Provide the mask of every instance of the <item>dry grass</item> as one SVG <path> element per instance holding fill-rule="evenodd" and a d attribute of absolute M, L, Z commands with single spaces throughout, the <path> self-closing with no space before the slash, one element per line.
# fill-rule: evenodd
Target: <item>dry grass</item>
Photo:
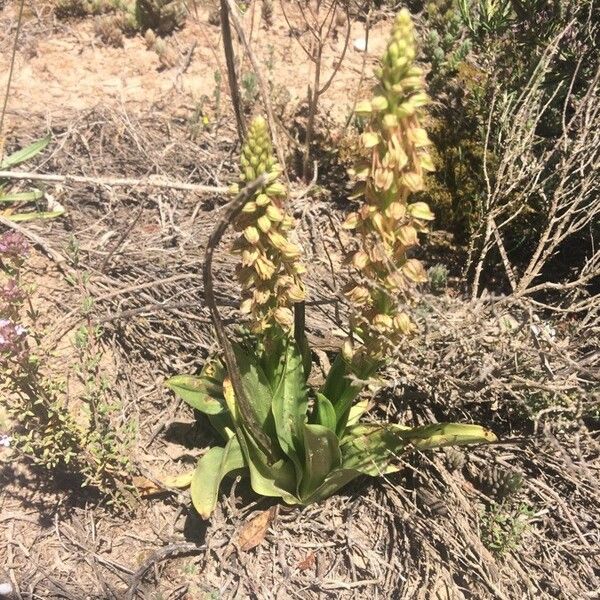
<path fill-rule="evenodd" d="M 272 505 L 255 497 L 243 480 L 226 486 L 213 519 L 200 523 L 186 493 L 163 494 L 114 510 L 91 490 L 81 490 L 76 477 L 36 470 L 13 452 L 0 450 L 0 583 L 10 577 L 19 599 L 112 599 L 307 598 L 489 599 L 556 598 L 571 600 L 598 597 L 600 493 L 598 330 L 579 328 L 579 321 L 539 321 L 525 297 L 465 299 L 454 291 L 444 296 L 423 295 L 417 308 L 422 335 L 404 349 L 372 389 L 378 408 L 388 419 L 418 423 L 432 420 L 480 421 L 494 428 L 502 443 L 469 452 L 441 452 L 404 456 L 404 469 L 391 479 L 360 479 L 324 503 L 301 509 L 281 506 L 261 545 L 246 553 L 239 548 L 240 532 L 251 517 Z M 106 353 L 112 357 L 115 391 L 139 424 L 139 439 L 131 459 L 146 478 L 190 470 L 210 440 L 188 409 L 163 389 L 163 379 L 176 372 L 195 372 L 215 348 L 200 277 L 202 251 L 224 198 L 182 191 L 69 183 L 46 188 L 68 210 L 68 219 L 30 226 L 76 275 L 90 274 L 86 293 L 94 299 L 93 320 L 101 325 Z M 223 123 L 216 135 L 204 131 L 194 142 L 187 123 L 152 108 L 134 115 L 128 110 L 103 107 L 62 116 L 54 126 L 53 151 L 37 166 L 42 172 L 141 178 L 157 175 L 181 181 L 220 186 L 232 181 L 236 159 L 236 131 Z M 319 365 L 324 368 L 338 342 L 345 310 L 338 292 L 344 286 L 336 224 L 343 218 L 340 198 L 324 196 L 316 187 L 293 205 L 311 272 L 309 288 L 316 305 L 308 307 L 308 328 Z M 29 276 L 42 284 L 47 348 L 64 348 L 79 322 L 82 289 L 65 286 L 62 274 L 50 260 L 36 253 Z M 230 258 L 224 250 L 219 257 L 217 291 L 226 316 L 236 321 L 236 297 Z M 24 38 L 30 44 L 39 29 L 48 34 L 47 3 L 33 3 Z M 19 143 L 37 137 L 45 127 L 45 119 L 28 113 L 28 132 L 19 131 Z M 524 484 L 508 495 L 502 486 L 508 475 L 522 475 Z M 56 369 L 68 371 L 69 358 L 61 354 Z"/>
<path fill-rule="evenodd" d="M 76 483 L 32 470 L 21 461 L 2 464 L 2 557 L 24 598 L 124 598 L 128 588 L 136 598 L 364 598 L 560 598 L 580 600 L 599 588 L 597 546 L 599 444 L 587 427 L 597 423 L 593 404 L 598 375 L 593 361 L 583 359 L 593 348 L 593 340 L 561 326 L 555 333 L 531 319 L 528 310 L 505 299 L 488 298 L 472 303 L 456 298 L 425 296 L 420 306 L 423 335 L 417 345 L 401 354 L 378 387 L 379 408 L 391 419 L 421 421 L 433 417 L 489 422 L 506 444 L 459 455 L 439 453 L 406 457 L 405 470 L 390 480 L 360 480 L 327 502 L 303 509 L 280 509 L 261 546 L 247 553 L 238 549 L 239 532 L 249 517 L 269 506 L 267 500 L 256 501 L 242 481 L 227 491 L 210 523 L 198 522 L 185 493 L 134 503 L 127 512 L 111 512 L 90 493 L 81 494 Z M 139 410 L 140 440 L 132 458 L 142 473 L 153 475 L 190 469 L 206 441 L 187 411 L 165 393 L 160 381 L 174 372 L 196 370 L 214 345 L 198 277 L 202 249 L 222 200 L 183 192 L 74 186 L 60 192 L 71 221 L 41 226 L 46 242 L 65 256 L 74 236 L 79 246 L 77 270 L 91 273 L 90 290 L 96 301 L 93 315 L 105 328 L 104 340 L 116 357 L 118 376 Z M 234 130 L 223 131 L 221 139 L 206 139 L 202 148 L 186 139 L 185 128 L 165 130 L 160 115 L 134 120 L 130 114 L 102 110 L 82 115 L 58 141 L 43 170 L 84 174 L 94 172 L 134 177 L 167 172 L 181 181 L 226 184 L 233 166 Z M 311 284 L 314 299 L 336 300 L 340 250 L 326 213 L 335 221 L 342 216 L 330 199 L 315 196 L 295 206 L 302 238 L 314 267 Z M 311 334 L 335 345 L 336 304 L 309 308 Z M 485 546 L 491 516 L 497 506 L 519 533 L 507 539 L 503 555 Z M 231 287 L 230 260 L 222 255 L 218 288 L 223 304 L 234 310 L 236 291 Z M 498 473 L 521 473 L 525 485 L 507 500 L 496 496 Z M 47 342 L 56 343 L 76 325 L 76 310 L 55 323 Z M 542 395 L 549 406 L 537 409 L 531 398 Z M 69 307 L 69 295 L 55 301 Z M 83 153 L 80 139 L 90 140 Z"/>

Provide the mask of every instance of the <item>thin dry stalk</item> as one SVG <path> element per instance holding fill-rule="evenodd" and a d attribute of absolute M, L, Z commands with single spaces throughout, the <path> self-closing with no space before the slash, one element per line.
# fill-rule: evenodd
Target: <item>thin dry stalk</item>
<path fill-rule="evenodd" d="M 526 298 L 536 306 L 559 312 L 592 313 L 595 320 L 599 311 L 597 299 L 589 296 L 586 289 L 592 280 L 600 275 L 600 247 L 594 243 L 593 228 L 600 215 L 600 106 L 599 97 L 600 67 L 593 75 L 577 99 L 573 90 L 575 81 L 579 75 L 580 63 L 569 81 L 564 103 L 561 135 L 555 144 L 543 146 L 536 132 L 540 123 L 561 89 L 558 85 L 549 98 L 543 89 L 544 81 L 553 61 L 559 52 L 561 41 L 570 29 L 569 24 L 549 45 L 529 83 L 518 98 L 506 104 L 500 118 L 501 130 L 499 139 L 494 143 L 491 138 L 491 114 L 495 109 L 497 98 L 492 102 L 485 146 L 484 165 L 488 190 L 483 209 L 486 217 L 475 237 L 478 247 L 472 286 L 473 299 L 479 295 L 481 274 L 492 248 L 497 247 L 515 298 Z M 534 249 L 525 267 L 519 271 L 510 263 L 503 236 L 509 224 L 530 207 L 542 204 L 544 220 L 535 240 Z M 539 281 L 548 264 L 576 235 L 582 236 L 587 229 L 590 233 L 590 251 L 579 271 L 563 281 Z M 492 144 L 500 162 L 492 185 L 487 171 Z M 558 301 L 538 300 L 541 292 L 561 293 Z M 567 106 L 572 108 L 567 117 Z"/>
<path fill-rule="evenodd" d="M 226 0 L 221 0 L 220 7 L 221 25 L 224 50 L 226 61 L 229 87 L 235 116 L 240 143 L 243 143 L 246 135 L 246 128 L 243 116 L 243 111 L 236 71 L 235 60 L 229 15 L 229 8 Z"/>
<path fill-rule="evenodd" d="M 315 129 L 315 124 L 320 98 L 330 87 L 341 66 L 347 51 L 351 29 L 351 22 L 347 3 L 342 3 L 337 0 L 327 2 L 323 0 L 316 0 L 316 2 L 298 2 L 297 4 L 303 23 L 303 28 L 309 39 L 304 41 L 299 35 L 295 37 L 303 51 L 314 65 L 314 76 L 312 85 L 308 86 L 307 94 L 308 114 L 305 137 L 303 163 L 303 177 L 305 181 L 309 181 L 311 177 L 311 147 L 314 139 Z M 340 11 L 344 11 L 346 28 L 343 49 L 340 57 L 329 76 L 323 84 L 323 67 L 324 51 L 331 37 L 339 15 Z M 292 25 L 286 12 L 285 4 L 282 0 L 281 5 L 284 17 L 291 31 L 297 31 Z"/>
<path fill-rule="evenodd" d="M 229 15 L 240 40 L 245 49 L 257 79 L 269 126 L 272 138 L 273 145 L 276 151 L 278 159 L 285 173 L 285 155 L 280 144 L 271 102 L 270 96 L 257 60 L 246 38 L 243 27 L 238 15 L 238 10 L 233 0 L 221 0 L 226 3 L 229 9 Z"/>

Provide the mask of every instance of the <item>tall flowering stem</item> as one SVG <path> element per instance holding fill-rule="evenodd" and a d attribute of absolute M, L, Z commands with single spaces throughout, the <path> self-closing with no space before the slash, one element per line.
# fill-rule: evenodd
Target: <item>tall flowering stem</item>
<path fill-rule="evenodd" d="M 394 22 L 391 38 L 376 74 L 378 81 L 372 99 L 359 102 L 356 111 L 368 121 L 360 140 L 361 157 L 350 173 L 358 183 L 352 199 L 363 199 L 360 208 L 349 215 L 343 228 L 356 231 L 359 247 L 348 254 L 347 260 L 357 276 L 345 292 L 354 309 L 351 325 L 354 337 L 344 345 L 344 355 L 357 365 L 378 364 L 389 355 L 403 337 L 411 334 L 417 327 L 399 305 L 410 302 L 413 285 L 427 281 L 425 269 L 417 259 L 409 257 L 410 249 L 419 244 L 418 235 L 434 217 L 427 204 L 423 202 L 409 203 L 410 194 L 424 190 L 424 172 L 435 170 L 427 149 L 430 144 L 426 131 L 420 126 L 420 116 L 429 99 L 424 91 L 423 71 L 413 63 L 416 55 L 414 28 L 409 11 L 403 9 L 397 16 Z"/>
<path fill-rule="evenodd" d="M 234 228 L 239 234 L 232 249 L 242 257 L 237 269 L 237 275 L 242 287 L 241 311 L 249 316 L 251 331 L 256 334 L 272 333 L 276 331 L 291 332 L 294 320 L 292 309 L 294 303 L 305 300 L 305 289 L 301 279 L 305 269 L 300 259 L 302 250 L 288 238 L 296 222 L 286 213 L 285 204 L 286 189 L 279 180 L 281 169 L 274 156 L 266 121 L 261 117 L 256 117 L 248 129 L 247 140 L 242 149 L 240 186 L 250 182 L 263 173 L 268 175 L 268 183 L 248 200 L 234 224 Z"/>

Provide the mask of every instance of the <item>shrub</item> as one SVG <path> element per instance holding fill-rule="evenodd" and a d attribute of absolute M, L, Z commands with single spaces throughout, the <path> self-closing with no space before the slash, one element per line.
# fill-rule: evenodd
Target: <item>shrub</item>
<path fill-rule="evenodd" d="M 131 468 L 127 450 L 133 439 L 135 431 L 130 422 L 120 423 L 120 409 L 100 368 L 102 354 L 99 348 L 99 331 L 88 322 L 76 333 L 75 344 L 78 356 L 73 368 L 79 384 L 78 394 L 69 394 L 67 382 L 52 375 L 52 358 L 39 346 L 30 288 L 22 284 L 22 270 L 29 251 L 28 243 L 20 234 L 9 232 L 0 235 L 0 258 L 2 269 L 0 273 L 0 390 L 14 426 L 12 437 L 15 447 L 35 463 L 52 470 L 59 468 L 81 476 L 83 485 L 90 485 L 117 499 L 121 499 L 118 491 L 129 478 Z M 23 320 L 24 304 L 29 307 L 27 326 Z M 69 408 L 77 405 L 77 413 Z"/>

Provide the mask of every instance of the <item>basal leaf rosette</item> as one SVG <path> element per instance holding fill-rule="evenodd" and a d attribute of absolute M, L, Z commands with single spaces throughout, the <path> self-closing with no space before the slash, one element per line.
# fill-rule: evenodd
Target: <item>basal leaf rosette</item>
<path fill-rule="evenodd" d="M 360 140 L 360 158 L 350 172 L 357 183 L 352 199 L 362 199 L 362 205 L 346 219 L 343 228 L 356 231 L 357 246 L 347 257 L 347 263 L 353 268 L 354 280 L 346 290 L 346 296 L 354 308 L 351 325 L 355 338 L 345 344 L 345 355 L 363 363 L 365 359 L 377 362 L 387 358 L 403 337 L 416 331 L 415 324 L 399 304 L 409 304 L 414 285 L 427 281 L 426 271 L 420 261 L 410 257 L 410 249 L 419 244 L 418 233 L 426 231 L 428 223 L 435 217 L 425 202 L 408 202 L 411 194 L 424 190 L 424 174 L 434 169 L 428 149 L 430 142 L 426 132 L 420 125 L 420 113 L 429 100 L 424 91 L 423 71 L 414 64 L 416 52 L 414 29 L 409 11 L 402 9 L 395 19 L 390 41 L 376 74 L 379 81 L 372 98 L 358 103 L 356 111 L 368 121 Z"/>
<path fill-rule="evenodd" d="M 293 326 L 293 304 L 305 300 L 305 290 L 301 277 L 305 270 L 301 260 L 301 249 L 289 239 L 295 224 L 294 219 L 286 213 L 285 203 L 286 189 L 280 181 L 281 168 L 274 156 L 266 121 L 260 116 L 251 122 L 246 142 L 242 148 L 240 185 L 251 182 L 265 172 L 269 177 L 268 183 L 248 200 L 234 224 L 235 229 L 239 234 L 232 249 L 242 257 L 237 269 L 237 275 L 242 287 L 241 311 L 249 316 L 250 328 L 253 333 L 260 334 L 275 327 L 290 333 Z"/>

